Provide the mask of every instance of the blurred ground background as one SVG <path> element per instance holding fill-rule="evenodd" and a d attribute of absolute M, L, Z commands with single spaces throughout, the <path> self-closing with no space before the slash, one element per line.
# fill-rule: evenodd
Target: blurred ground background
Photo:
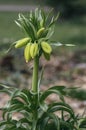
<path fill-rule="evenodd" d="M 45 89 L 53 85 L 64 85 L 68 87 L 79 87 L 79 89 L 73 90 L 69 92 L 69 96 L 72 98 L 66 98 L 67 102 L 70 103 L 76 112 L 81 114 L 84 110 L 86 106 L 86 0 L 53 0 L 55 1 L 49 0 L 43 0 L 45 1 L 39 0 L 0 0 L 0 83 L 3 83 L 11 86 L 23 88 L 24 87 L 29 87 L 29 89 L 31 85 L 32 67 L 32 62 L 26 64 L 24 60 L 23 54 L 23 50 L 18 49 L 18 50 L 13 49 L 7 54 L 4 53 L 9 47 L 12 43 L 13 42 L 23 37 L 24 37 L 24 35 L 16 25 L 14 21 L 17 20 L 19 12 L 25 14 L 26 16 L 31 9 L 33 10 L 37 7 L 43 8 L 46 11 L 53 7 L 54 9 L 54 15 L 60 11 L 60 15 L 55 28 L 55 32 L 52 38 L 50 39 L 52 40 L 63 43 L 64 44 L 74 44 L 77 46 L 69 47 L 65 47 L 65 46 L 53 48 L 53 53 L 50 61 L 48 62 L 42 58 L 40 61 L 40 67 L 39 71 L 41 70 L 42 64 L 45 66 L 44 77 L 43 76 L 42 86 L 41 84 L 42 89 Z M 0 105 L 4 104 L 7 98 L 7 95 L 2 95 L 1 93 L 0 98 Z M 55 99 L 53 95 L 52 100 Z"/>

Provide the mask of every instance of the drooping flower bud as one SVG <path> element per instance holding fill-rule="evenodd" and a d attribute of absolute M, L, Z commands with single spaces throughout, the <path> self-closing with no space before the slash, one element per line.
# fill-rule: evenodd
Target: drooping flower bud
<path fill-rule="evenodd" d="M 19 48 L 25 46 L 29 41 L 30 43 L 30 38 L 24 38 L 22 39 L 17 41 L 15 45 L 15 48 Z"/>
<path fill-rule="evenodd" d="M 38 44 L 36 43 L 32 44 L 31 43 L 30 54 L 33 59 L 38 53 Z"/>
<path fill-rule="evenodd" d="M 37 36 L 38 38 L 42 36 L 42 35 L 45 30 L 45 28 L 43 27 L 39 29 L 37 33 Z"/>
<path fill-rule="evenodd" d="M 43 54 L 46 60 L 50 60 L 50 54 L 43 52 Z"/>
<path fill-rule="evenodd" d="M 41 42 L 41 46 L 43 51 L 46 53 L 50 54 L 52 51 L 52 49 L 50 45 L 46 42 Z"/>
<path fill-rule="evenodd" d="M 24 55 L 26 62 L 30 61 L 31 59 L 30 51 L 31 45 L 31 43 L 28 43 L 25 48 L 24 51 Z"/>

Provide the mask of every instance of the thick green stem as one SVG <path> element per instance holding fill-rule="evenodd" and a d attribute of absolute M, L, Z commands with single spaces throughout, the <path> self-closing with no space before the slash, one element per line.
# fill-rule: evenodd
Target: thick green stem
<path fill-rule="evenodd" d="M 32 91 L 34 92 L 38 92 L 38 74 L 39 62 L 39 57 L 38 56 L 34 58 L 34 62 L 33 71 L 32 84 Z"/>

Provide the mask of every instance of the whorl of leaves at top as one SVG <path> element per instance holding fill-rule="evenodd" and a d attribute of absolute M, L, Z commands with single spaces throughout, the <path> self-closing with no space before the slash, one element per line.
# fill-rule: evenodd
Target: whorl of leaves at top
<path fill-rule="evenodd" d="M 30 11 L 29 16 L 25 17 L 23 14 L 19 14 L 19 17 L 17 21 L 15 21 L 18 26 L 22 29 L 24 30 L 24 31 L 27 35 L 28 36 L 32 39 L 33 42 L 40 39 L 41 38 L 43 38 L 47 40 L 51 37 L 54 31 L 53 28 L 53 26 L 57 19 L 59 15 L 59 12 L 58 14 L 55 18 L 54 15 L 52 18 L 51 16 L 51 12 L 53 11 L 50 11 L 47 15 L 47 17 L 43 10 L 37 8 L 34 12 L 32 11 Z M 40 32 L 42 31 L 43 33 Z"/>

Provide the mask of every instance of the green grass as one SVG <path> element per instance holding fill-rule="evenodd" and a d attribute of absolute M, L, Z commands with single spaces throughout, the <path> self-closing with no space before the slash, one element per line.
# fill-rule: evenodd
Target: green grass
<path fill-rule="evenodd" d="M 70 21 L 67 22 L 62 22 L 64 23 L 57 22 L 57 25 L 55 29 L 55 34 L 53 35 L 53 39 L 56 39 L 54 40 L 59 41 L 63 43 L 70 44 L 81 44 L 82 45 L 86 43 L 86 27 L 85 29 L 86 25 L 82 23 L 83 24 L 78 24 L 73 22 L 73 23 Z"/>
<path fill-rule="evenodd" d="M 4 12 L 0 12 L 0 40 L 3 44 L 3 39 L 15 39 L 20 38 L 23 34 L 20 30 L 18 26 L 16 25 L 15 20 L 19 19 L 18 18 L 18 13 L 16 12 L 6 12 L 8 13 Z"/>

